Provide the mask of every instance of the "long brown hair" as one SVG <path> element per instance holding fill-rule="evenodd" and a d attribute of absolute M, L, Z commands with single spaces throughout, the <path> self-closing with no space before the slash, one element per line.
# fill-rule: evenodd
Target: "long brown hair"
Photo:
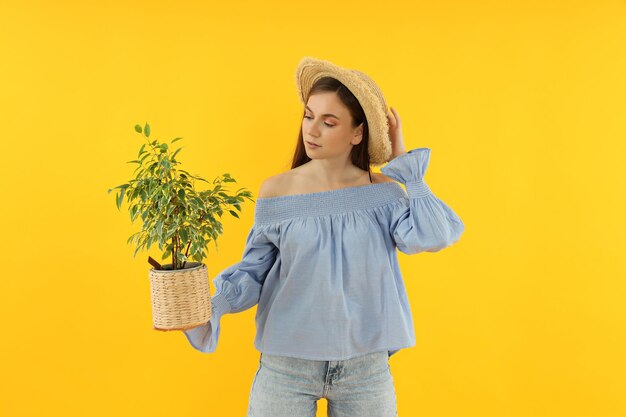
<path fill-rule="evenodd" d="M 363 109 L 355 96 L 349 90 L 345 85 L 335 78 L 326 76 L 321 78 L 314 83 L 305 102 L 307 102 L 309 97 L 315 93 L 326 92 L 335 92 L 343 104 L 348 108 L 353 120 L 352 127 L 354 128 L 363 122 L 363 137 L 360 143 L 354 146 L 350 154 L 351 162 L 356 166 L 369 172 L 371 179 L 370 160 L 368 150 L 369 130 L 365 114 Z M 292 161 L 291 169 L 295 168 L 312 160 L 306 154 L 303 138 L 302 128 L 300 126 L 296 147 Z M 306 113 L 303 108 L 303 118 Z"/>

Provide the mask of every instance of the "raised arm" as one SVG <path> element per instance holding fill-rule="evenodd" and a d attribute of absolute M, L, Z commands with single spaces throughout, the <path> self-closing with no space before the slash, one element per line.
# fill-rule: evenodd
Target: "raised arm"
<path fill-rule="evenodd" d="M 464 230 L 464 224 L 457 214 L 447 205 L 433 194 L 424 181 L 424 175 L 430 159 L 430 148 L 416 148 L 396 157 L 381 168 L 381 172 L 387 176 L 405 185 L 407 196 L 391 210 L 389 222 L 391 236 L 400 251 L 407 254 L 415 254 L 426 251 L 431 252 L 436 252 L 458 241 Z"/>

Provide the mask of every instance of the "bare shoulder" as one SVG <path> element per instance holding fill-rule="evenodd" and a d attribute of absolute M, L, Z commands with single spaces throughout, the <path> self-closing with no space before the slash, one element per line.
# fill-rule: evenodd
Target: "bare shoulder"
<path fill-rule="evenodd" d="M 378 173 L 372 172 L 372 179 L 374 183 L 393 182 L 394 182 L 394 180 L 387 176 L 381 173 Z"/>
<path fill-rule="evenodd" d="M 283 194 L 286 187 L 288 183 L 288 172 L 280 173 L 269 177 L 262 182 L 258 194 L 258 198 L 265 198 L 279 196 Z"/>
<path fill-rule="evenodd" d="M 259 190 L 258 198 L 265 198 L 323 191 L 314 183 L 309 180 L 304 165 L 282 173 L 277 174 L 267 178 L 262 183 Z M 371 172 L 372 178 L 372 183 L 377 183 L 394 182 L 394 180 L 381 173 Z M 367 171 L 363 171 L 364 177 L 361 182 L 369 182 Z"/>

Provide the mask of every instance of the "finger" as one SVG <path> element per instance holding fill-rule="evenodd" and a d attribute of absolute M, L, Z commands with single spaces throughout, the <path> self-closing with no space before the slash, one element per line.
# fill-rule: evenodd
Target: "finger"
<path fill-rule="evenodd" d="M 400 122 L 400 119 L 398 113 L 395 108 L 391 107 L 390 107 L 393 113 L 394 117 L 394 119 L 398 122 Z"/>
<path fill-rule="evenodd" d="M 390 111 L 388 111 L 387 118 L 389 119 L 390 123 L 394 128 L 396 124 L 396 120 L 394 114 Z"/>

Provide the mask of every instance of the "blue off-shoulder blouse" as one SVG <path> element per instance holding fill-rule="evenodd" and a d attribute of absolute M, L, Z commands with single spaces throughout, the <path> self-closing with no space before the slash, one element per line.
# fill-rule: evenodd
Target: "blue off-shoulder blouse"
<path fill-rule="evenodd" d="M 343 360 L 377 351 L 388 351 L 389 356 L 416 343 L 412 314 L 399 265 L 396 248 L 406 254 L 440 251 L 458 241 L 464 230 L 464 224 L 454 211 L 432 193 L 423 178 L 429 162 L 430 148 L 416 148 L 396 157 L 381 168 L 381 172 L 395 181 L 303 194 L 257 198 L 254 224 L 248 234 L 242 260 L 220 272 L 213 280 L 216 290 L 212 298 L 212 317 L 206 324 L 183 332 L 194 349 L 207 353 L 215 352 L 219 338 L 221 315 L 245 311 L 257 304 L 255 348 L 262 353 L 314 360 Z"/>

